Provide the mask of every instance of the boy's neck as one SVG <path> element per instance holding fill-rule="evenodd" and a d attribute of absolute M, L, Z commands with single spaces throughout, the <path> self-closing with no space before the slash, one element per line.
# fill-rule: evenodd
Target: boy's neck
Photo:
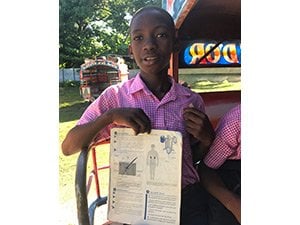
<path fill-rule="evenodd" d="M 164 97 L 166 93 L 170 90 L 172 83 L 168 76 L 169 75 L 165 75 L 161 74 L 160 75 L 154 76 L 143 76 L 142 74 L 141 78 L 144 82 L 150 91 L 160 100 Z"/>

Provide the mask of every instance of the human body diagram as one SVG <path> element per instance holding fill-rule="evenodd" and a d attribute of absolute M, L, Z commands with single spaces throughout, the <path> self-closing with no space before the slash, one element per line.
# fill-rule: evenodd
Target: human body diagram
<path fill-rule="evenodd" d="M 147 157 L 147 165 L 149 166 L 150 174 L 150 179 L 153 180 L 154 180 L 155 176 L 155 170 L 159 163 L 159 158 L 158 153 L 155 149 L 155 145 L 153 143 L 151 146 L 151 150 L 148 152 Z"/>
<path fill-rule="evenodd" d="M 155 144 L 151 144 L 151 150 L 148 152 L 147 157 L 147 166 L 149 166 L 150 175 L 150 179 L 153 180 L 155 179 L 155 171 L 159 164 L 159 155 L 155 148 Z M 177 138 L 174 136 L 167 135 L 165 136 L 161 136 L 160 138 L 160 142 L 165 144 L 164 145 L 163 151 L 164 151 L 169 155 L 173 152 L 175 151 L 173 147 L 173 145 L 177 143 Z"/>

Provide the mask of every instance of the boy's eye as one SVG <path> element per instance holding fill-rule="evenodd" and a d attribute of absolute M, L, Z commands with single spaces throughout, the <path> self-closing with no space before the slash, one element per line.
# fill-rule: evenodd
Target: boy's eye
<path fill-rule="evenodd" d="M 167 36 L 167 34 L 165 33 L 161 33 L 157 34 L 157 37 L 160 38 L 166 38 Z"/>
<path fill-rule="evenodd" d="M 133 39 L 134 40 L 136 41 L 143 40 L 143 38 L 140 34 L 139 36 L 134 36 Z"/>

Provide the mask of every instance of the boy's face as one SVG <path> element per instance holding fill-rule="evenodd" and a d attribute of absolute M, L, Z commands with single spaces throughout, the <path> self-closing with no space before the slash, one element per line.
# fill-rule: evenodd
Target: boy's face
<path fill-rule="evenodd" d="M 172 53 L 174 43 L 174 32 L 171 28 L 165 15 L 164 15 L 157 11 L 149 10 L 143 12 L 135 17 L 132 22 L 130 31 L 131 39 L 131 44 L 129 47 L 132 54 L 142 73 L 147 74 L 157 74 L 168 67 L 171 53 Z"/>

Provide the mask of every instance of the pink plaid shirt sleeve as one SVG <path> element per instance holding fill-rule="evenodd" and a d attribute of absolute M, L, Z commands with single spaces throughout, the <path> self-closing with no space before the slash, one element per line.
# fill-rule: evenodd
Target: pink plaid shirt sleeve
<path fill-rule="evenodd" d="M 239 104 L 224 115 L 221 119 L 216 129 L 216 137 L 209 151 L 204 159 L 204 163 L 209 167 L 215 169 L 219 168 L 225 161 L 229 159 L 233 160 L 241 159 L 241 115 L 240 104 Z"/>

